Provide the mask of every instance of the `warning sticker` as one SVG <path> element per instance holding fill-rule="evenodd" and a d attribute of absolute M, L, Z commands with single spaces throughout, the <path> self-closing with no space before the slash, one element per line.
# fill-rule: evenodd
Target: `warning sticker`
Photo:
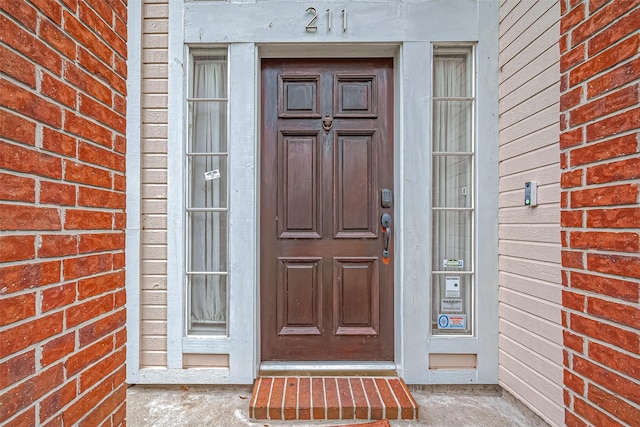
<path fill-rule="evenodd" d="M 460 276 L 446 276 L 445 281 L 445 297 L 450 298 L 458 298 L 461 296 L 460 287 Z"/>
<path fill-rule="evenodd" d="M 210 171 L 206 171 L 204 175 L 205 175 L 205 180 L 210 181 L 210 180 L 219 179 L 221 176 L 219 169 L 217 169 Z"/>
<path fill-rule="evenodd" d="M 443 261 L 443 265 L 441 265 L 445 268 L 455 267 L 459 268 L 463 268 L 464 264 L 464 260 L 452 259 L 444 259 Z"/>
<path fill-rule="evenodd" d="M 441 300 L 441 312 L 454 312 L 459 313 L 463 311 L 463 300 L 458 298 L 446 298 Z"/>
<path fill-rule="evenodd" d="M 453 329 L 462 330 L 466 329 L 466 315 L 462 314 L 440 314 L 438 318 L 438 329 Z"/>

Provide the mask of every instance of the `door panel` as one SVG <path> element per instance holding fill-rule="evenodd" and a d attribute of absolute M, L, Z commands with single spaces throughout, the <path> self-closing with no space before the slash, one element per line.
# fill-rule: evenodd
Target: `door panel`
<path fill-rule="evenodd" d="M 320 118 L 320 92 L 318 88 L 320 80 L 320 75 L 309 75 L 311 76 L 279 74 L 278 79 L 278 117 L 285 118 Z"/>
<path fill-rule="evenodd" d="M 335 148 L 336 152 L 336 162 L 335 167 L 337 183 L 334 202 L 337 228 L 335 234 L 336 238 L 377 238 L 378 225 L 374 223 L 373 214 L 377 211 L 372 191 L 377 187 L 376 159 L 375 140 L 375 134 L 370 131 L 362 134 L 346 134 L 337 132 Z"/>
<path fill-rule="evenodd" d="M 320 192 L 319 186 L 321 181 L 319 162 L 320 157 L 318 152 L 320 148 L 318 134 L 308 134 L 295 133 L 281 135 L 278 150 L 279 155 L 278 186 L 279 190 L 278 213 L 279 237 L 283 239 L 290 238 L 321 238 L 320 211 L 321 204 L 318 199 Z"/>
<path fill-rule="evenodd" d="M 345 75 L 335 75 L 335 87 L 334 116 L 338 117 L 367 118 L 375 118 L 377 115 L 377 98 L 376 75 L 361 76 Z"/>
<path fill-rule="evenodd" d="M 279 258 L 279 265 L 277 291 L 277 297 L 278 335 L 319 335 L 321 319 L 320 294 L 321 287 L 320 258 L 295 258 L 287 259 Z"/>
<path fill-rule="evenodd" d="M 357 258 L 353 259 L 334 259 L 334 310 L 333 315 L 335 322 L 335 335 L 369 335 L 374 336 L 378 334 L 379 318 L 379 300 L 378 296 L 379 288 L 378 258 L 364 259 Z"/>
<path fill-rule="evenodd" d="M 380 191 L 384 188 L 393 189 L 392 92 L 392 59 L 343 59 L 337 60 L 262 60 L 262 71 L 261 208 L 260 296 L 261 306 L 261 351 L 263 360 L 393 360 L 393 255 L 383 260 L 384 234 L 379 226 L 382 213 L 393 214 L 393 208 L 381 208 Z"/>

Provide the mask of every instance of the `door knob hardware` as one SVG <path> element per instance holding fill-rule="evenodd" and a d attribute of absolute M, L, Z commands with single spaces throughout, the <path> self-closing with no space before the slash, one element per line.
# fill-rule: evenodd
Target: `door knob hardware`
<path fill-rule="evenodd" d="M 390 258 L 389 246 L 392 224 L 392 218 L 390 214 L 384 213 L 381 217 L 380 223 L 383 229 L 384 234 L 383 239 L 384 237 L 384 249 L 382 255 L 384 260 Z"/>

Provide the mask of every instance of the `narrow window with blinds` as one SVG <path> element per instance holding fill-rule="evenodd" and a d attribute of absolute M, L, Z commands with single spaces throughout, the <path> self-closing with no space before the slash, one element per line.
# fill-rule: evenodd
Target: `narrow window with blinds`
<path fill-rule="evenodd" d="M 475 185 L 475 167 L 474 118 L 475 98 L 472 47 L 458 47 L 434 46 L 433 62 L 432 171 L 432 290 L 433 294 L 432 329 L 434 335 L 469 335 L 473 333 L 475 286 L 474 274 Z"/>
<path fill-rule="evenodd" d="M 227 83 L 227 56 L 225 50 L 192 50 L 188 99 L 188 140 L 186 154 L 186 189 L 185 193 L 186 243 L 186 315 L 187 335 L 213 335 L 224 336 L 228 334 L 228 178 L 227 168 L 228 162 L 227 119 L 228 112 Z"/>

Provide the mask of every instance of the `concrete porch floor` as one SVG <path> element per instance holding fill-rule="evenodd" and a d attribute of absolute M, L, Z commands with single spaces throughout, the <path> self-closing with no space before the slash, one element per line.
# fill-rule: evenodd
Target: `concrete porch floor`
<path fill-rule="evenodd" d="M 132 427 L 143 427 L 220 426 L 229 427 L 242 426 L 271 427 L 294 426 L 331 426 L 363 423 L 363 421 L 302 422 L 298 421 L 258 422 L 247 419 L 252 386 L 182 386 L 170 387 L 148 386 L 131 386 L 127 393 L 127 426 Z M 412 393 L 420 407 L 420 421 L 391 421 L 391 425 L 400 427 L 417 426 L 459 427 L 470 426 L 511 427 L 516 426 L 537 427 L 548 426 L 545 422 L 522 404 L 496 386 L 431 386 L 427 387 L 411 387 Z"/>

